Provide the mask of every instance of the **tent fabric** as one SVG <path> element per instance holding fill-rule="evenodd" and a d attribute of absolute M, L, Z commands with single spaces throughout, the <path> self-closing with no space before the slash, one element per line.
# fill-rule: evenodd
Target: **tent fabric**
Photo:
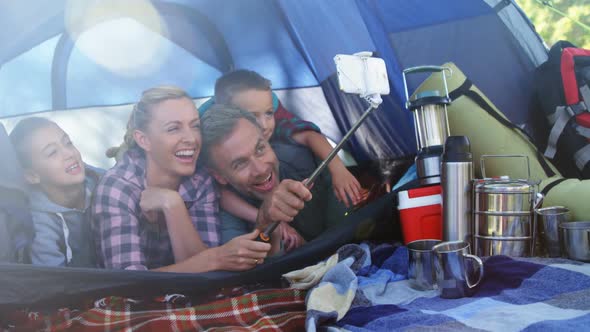
<path fill-rule="evenodd" d="M 539 35 L 535 32 L 533 24 L 519 7 L 515 6 L 513 2 L 502 0 L 485 0 L 489 5 L 497 11 L 498 15 L 510 32 L 511 32 L 529 58 L 533 61 L 534 65 L 537 66 L 541 64 L 547 60 L 547 47 Z"/>
<path fill-rule="evenodd" d="M 330 255 L 341 246 L 352 241 L 358 241 L 370 238 L 381 240 L 385 237 L 391 240 L 400 235 L 393 215 L 395 194 L 388 194 L 359 210 L 343 218 L 341 226 L 333 228 L 307 244 L 290 253 L 283 256 L 266 259 L 266 263 L 248 271 L 240 272 L 214 272 L 195 274 L 171 273 L 163 272 L 54 267 L 14 264 L 0 264 L 0 312 L 33 306 L 48 308 L 55 308 L 76 304 L 84 300 L 109 296 L 152 296 L 177 293 L 196 296 L 214 292 L 223 287 L 261 283 L 279 280 L 284 273 L 313 264 Z M 43 276 L 41 284 L 39 276 Z"/>
<path fill-rule="evenodd" d="M 215 78 L 234 68 L 253 69 L 272 80 L 274 89 L 292 90 L 322 86 L 331 106 L 338 104 L 343 94 L 336 93 L 334 56 L 339 53 L 374 51 L 386 61 L 392 90 L 380 112 L 372 115 L 373 120 L 362 127 L 348 146 L 356 160 L 395 159 L 414 154 L 416 149 L 411 118 L 405 109 L 401 69 L 417 65 L 437 65 L 449 61 L 457 63 L 513 121 L 520 125 L 531 123 L 533 116 L 530 111 L 530 73 L 546 54 L 545 46 L 514 2 L 459 0 L 447 3 L 425 0 L 407 2 L 379 0 L 303 1 L 225 0 L 221 12 L 214 1 L 155 0 L 147 3 L 161 19 L 162 31 L 159 35 L 147 18 L 106 15 L 79 29 L 72 29 L 69 19 L 75 2 L 55 1 L 10 1 L 0 4 L 1 22 L 0 41 L 6 46 L 0 53 L 0 118 L 42 111 L 120 105 L 135 102 L 143 89 L 162 83 L 180 85 L 196 98 L 211 96 Z M 133 31 L 139 39 L 151 41 L 160 47 L 153 58 L 159 60 L 131 73 L 107 69 L 85 51 L 84 45 L 106 41 L 105 36 L 112 31 Z M 321 130 L 336 142 L 366 107 L 360 102 L 351 102 L 320 116 L 337 125 Z M 105 50 L 123 59 L 129 50 L 107 46 Z M 299 114 L 304 119 L 318 118 L 311 109 Z M 423 78 L 409 80 L 409 89 L 414 90 Z M 99 2 L 105 8 L 117 2 Z"/>

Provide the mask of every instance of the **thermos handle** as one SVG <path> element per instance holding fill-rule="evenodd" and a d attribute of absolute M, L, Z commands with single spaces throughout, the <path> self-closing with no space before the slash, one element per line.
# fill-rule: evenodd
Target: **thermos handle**
<path fill-rule="evenodd" d="M 480 159 L 480 164 L 482 176 L 483 179 L 486 179 L 485 170 L 485 158 L 523 158 L 526 160 L 527 170 L 527 180 L 531 180 L 531 175 L 529 157 L 525 155 L 482 155 Z"/>
<path fill-rule="evenodd" d="M 484 268 L 482 260 L 477 256 L 469 254 L 464 254 L 464 257 L 474 260 L 478 265 L 479 273 L 479 277 L 477 281 L 473 284 L 472 285 L 468 274 L 469 269 L 465 268 L 465 279 L 469 288 L 473 288 L 477 286 L 481 281 L 484 275 Z"/>
<path fill-rule="evenodd" d="M 446 80 L 446 76 L 444 74 L 445 69 L 449 72 L 449 76 L 452 76 L 452 71 L 450 67 L 434 66 L 426 65 L 424 66 L 418 66 L 404 69 L 402 74 L 404 86 L 406 101 L 406 108 L 409 107 L 409 95 L 407 86 L 406 75 L 412 73 L 436 72 L 441 72 L 442 74 L 443 82 L 447 99 L 451 100 L 450 99 Z"/>

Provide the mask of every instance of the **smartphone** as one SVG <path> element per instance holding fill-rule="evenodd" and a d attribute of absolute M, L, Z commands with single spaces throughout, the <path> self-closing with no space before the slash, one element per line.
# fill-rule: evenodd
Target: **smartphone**
<path fill-rule="evenodd" d="M 357 94 L 364 96 L 374 94 L 387 95 L 390 91 L 388 78 L 384 59 L 367 56 L 351 55 L 338 54 L 333 58 L 336 64 L 339 87 L 342 92 Z"/>

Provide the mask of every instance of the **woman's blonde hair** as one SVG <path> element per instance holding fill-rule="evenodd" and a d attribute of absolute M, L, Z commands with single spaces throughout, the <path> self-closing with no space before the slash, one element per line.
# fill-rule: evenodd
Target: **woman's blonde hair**
<path fill-rule="evenodd" d="M 151 108 L 156 105 L 166 100 L 184 98 L 191 98 L 183 89 L 173 86 L 159 86 L 144 91 L 139 102 L 134 105 L 127 124 L 127 127 L 122 144 L 117 147 L 111 147 L 106 152 L 106 156 L 110 158 L 115 158 L 117 161 L 121 159 L 124 153 L 129 149 L 137 146 L 133 136 L 135 130 L 140 130 L 145 131 L 151 118 Z"/>

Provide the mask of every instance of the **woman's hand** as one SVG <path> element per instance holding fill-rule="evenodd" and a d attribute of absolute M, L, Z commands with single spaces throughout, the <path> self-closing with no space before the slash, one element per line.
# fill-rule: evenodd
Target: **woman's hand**
<path fill-rule="evenodd" d="M 177 191 L 155 187 L 148 187 L 141 194 L 139 205 L 143 214 L 149 222 L 157 222 L 159 212 L 172 209 L 180 204 L 184 204 Z"/>
<path fill-rule="evenodd" d="M 358 181 L 341 162 L 329 168 L 332 176 L 333 187 L 336 198 L 348 208 L 352 205 L 353 206 L 357 204 L 362 200 L 361 193 L 361 187 Z"/>
<path fill-rule="evenodd" d="M 297 231 L 288 224 L 282 221 L 279 226 L 279 232 L 284 245 L 285 245 L 285 251 L 288 252 L 299 247 L 305 243 L 305 241 Z"/>
<path fill-rule="evenodd" d="M 259 230 L 254 230 L 253 232 L 236 237 L 222 246 L 213 249 L 217 251 L 215 259 L 217 260 L 217 265 L 221 270 L 240 271 L 250 269 L 263 262 L 271 248 L 271 244 L 267 243 L 254 241 L 260 232 Z"/>

